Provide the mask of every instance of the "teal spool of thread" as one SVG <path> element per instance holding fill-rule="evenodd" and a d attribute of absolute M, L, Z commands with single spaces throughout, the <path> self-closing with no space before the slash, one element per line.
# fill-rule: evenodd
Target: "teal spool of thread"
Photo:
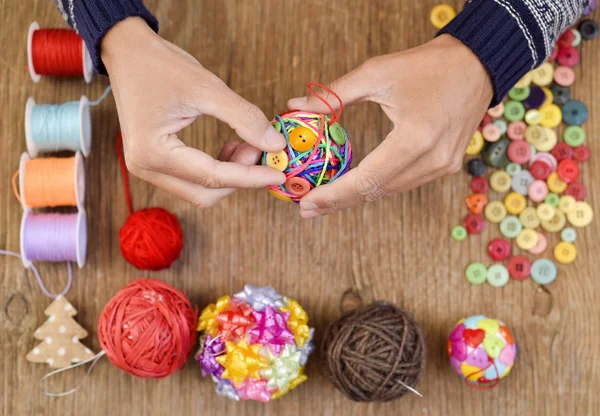
<path fill-rule="evenodd" d="M 25 121 L 26 141 L 28 152 L 33 158 L 40 153 L 66 151 L 81 152 L 86 157 L 90 154 L 91 142 L 91 117 L 90 106 L 96 103 L 89 103 L 88 98 L 83 95 L 79 101 L 73 101 L 62 104 L 51 104 L 37 105 L 31 96 L 27 101 L 25 113 Z"/>

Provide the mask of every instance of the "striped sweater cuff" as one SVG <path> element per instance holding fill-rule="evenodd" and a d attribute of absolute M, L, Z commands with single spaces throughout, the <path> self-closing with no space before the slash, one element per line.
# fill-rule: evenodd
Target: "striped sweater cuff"
<path fill-rule="evenodd" d="M 79 34 L 84 40 L 89 50 L 96 70 L 101 73 L 107 75 L 106 69 L 101 60 L 100 53 L 100 45 L 103 38 L 106 34 L 116 23 L 129 17 L 142 17 L 154 31 L 158 33 L 158 22 L 145 7 L 142 0 L 64 0 L 62 2 L 68 22 Z"/>
<path fill-rule="evenodd" d="M 494 95 L 491 106 L 497 105 L 520 78 L 534 67 L 539 60 L 537 56 L 536 45 L 532 44 L 532 39 L 527 39 L 526 30 L 519 25 L 520 17 L 515 15 L 507 8 L 492 0 L 473 0 L 449 23 L 437 35 L 449 34 L 460 40 L 474 52 L 489 72 L 494 85 Z"/>

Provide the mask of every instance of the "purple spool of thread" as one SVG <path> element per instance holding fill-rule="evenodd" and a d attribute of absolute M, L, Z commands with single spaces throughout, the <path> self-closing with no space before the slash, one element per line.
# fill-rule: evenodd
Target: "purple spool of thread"
<path fill-rule="evenodd" d="M 81 269 L 85 263 L 87 240 L 87 231 L 86 216 L 84 210 L 74 214 L 42 213 L 36 214 L 29 212 L 25 212 L 21 224 L 21 254 L 25 268 L 29 268 L 33 261 L 68 262 L 76 262 Z"/>

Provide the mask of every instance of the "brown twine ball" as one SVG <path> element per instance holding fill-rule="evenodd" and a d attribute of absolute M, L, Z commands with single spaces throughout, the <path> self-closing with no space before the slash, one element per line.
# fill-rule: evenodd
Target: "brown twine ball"
<path fill-rule="evenodd" d="M 361 402 L 384 402 L 400 398 L 409 391 L 399 380 L 413 388 L 418 382 L 424 369 L 425 359 L 425 345 L 422 331 L 411 315 L 399 308 L 385 302 L 377 302 L 348 312 L 330 324 L 325 333 L 322 345 L 322 355 L 332 383 L 350 399 Z"/>

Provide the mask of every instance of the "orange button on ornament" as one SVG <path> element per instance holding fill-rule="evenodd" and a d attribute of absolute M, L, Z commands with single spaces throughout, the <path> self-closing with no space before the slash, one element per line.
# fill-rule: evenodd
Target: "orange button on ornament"
<path fill-rule="evenodd" d="M 290 132 L 289 137 L 289 141 L 292 148 L 297 151 L 303 153 L 313 148 L 317 140 L 317 136 L 311 129 L 304 127 L 298 127 Z"/>
<path fill-rule="evenodd" d="M 285 184 L 285 188 L 291 193 L 299 197 L 306 195 L 310 191 L 311 187 L 310 183 L 307 180 L 300 177 L 292 177 L 287 180 Z"/>

